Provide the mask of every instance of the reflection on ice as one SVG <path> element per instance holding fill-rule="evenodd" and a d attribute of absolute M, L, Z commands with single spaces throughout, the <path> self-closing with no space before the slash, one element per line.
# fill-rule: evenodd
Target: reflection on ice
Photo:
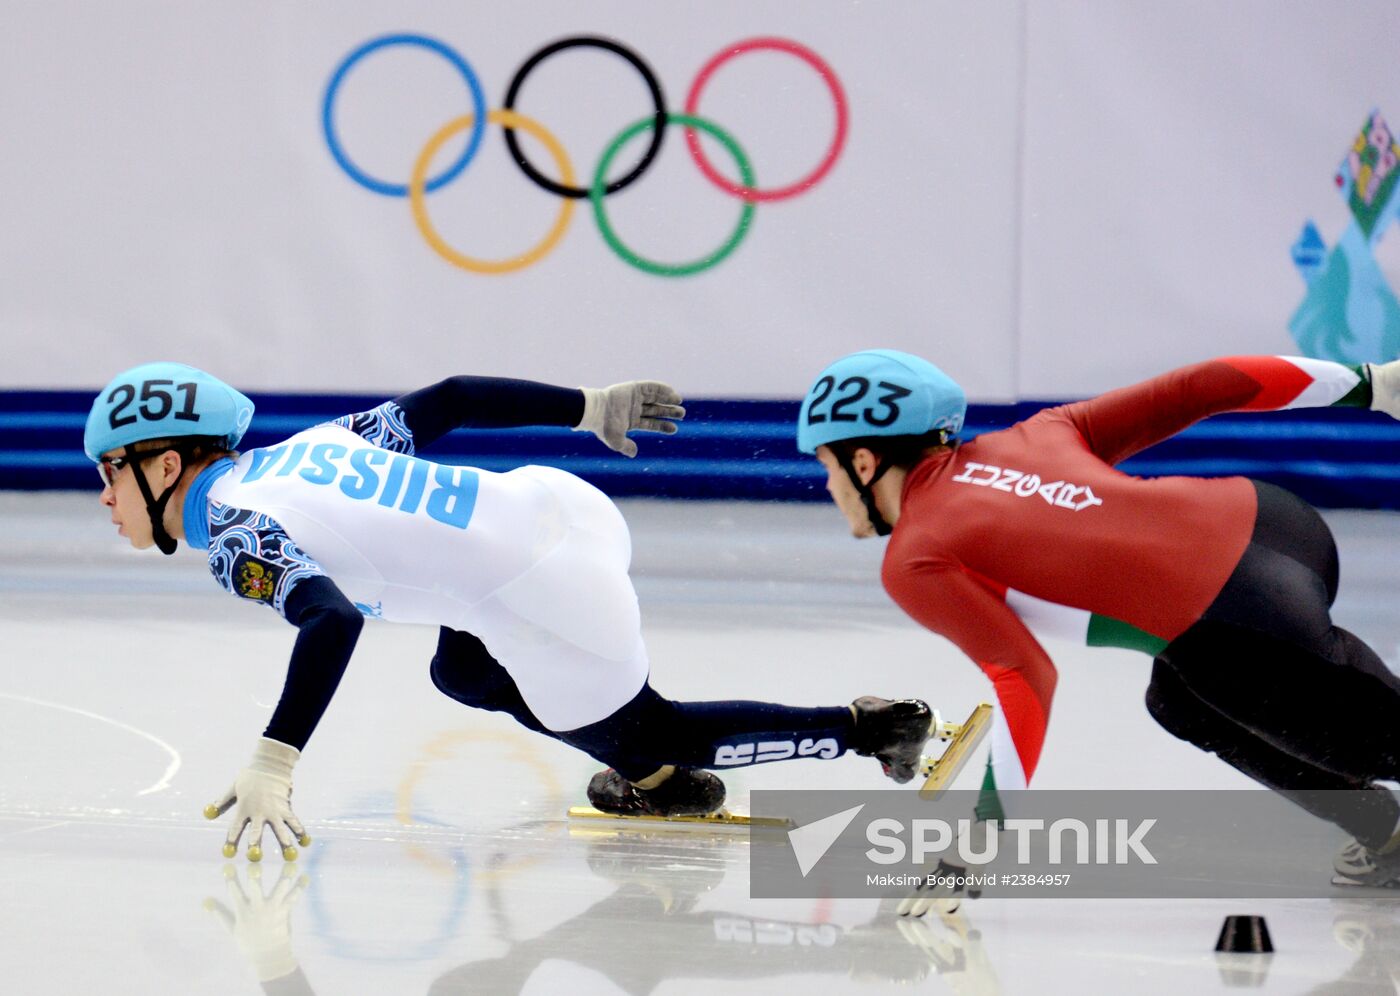
<path fill-rule="evenodd" d="M 318 973 L 301 967 L 294 945 L 293 910 L 306 909 L 297 942 L 348 962 L 443 962 L 463 941 L 469 903 L 477 907 L 471 947 L 489 949 L 437 974 L 426 990 L 432 994 L 527 992 L 559 970 L 607 981 L 620 993 L 651 993 L 669 981 L 685 986 L 806 976 L 829 977 L 819 988 L 837 991 L 855 982 L 909 984 L 938 976 L 964 995 L 1000 991 L 979 933 L 963 914 L 910 922 L 892 916 L 887 904 L 843 901 L 800 908 L 747 902 L 741 889 L 723 888 L 727 878 L 743 879 L 747 844 L 742 837 L 691 831 L 576 831 L 562 837 L 544 823 L 519 829 L 553 843 L 549 857 L 534 867 L 474 867 L 461 848 L 399 844 L 400 856 L 441 881 L 429 922 L 377 915 L 393 901 L 360 888 L 337 900 L 331 896 L 358 880 L 363 856 L 327 848 L 301 868 L 287 862 L 276 876 L 259 865 L 225 864 L 226 899 L 205 898 L 204 908 L 221 918 L 260 984 L 286 978 L 302 991 L 316 991 Z M 395 862 L 397 888 L 423 888 L 402 862 Z M 581 890 L 588 896 L 582 908 L 559 915 Z M 558 904 L 539 905 L 540 892 L 561 896 Z"/>
<path fill-rule="evenodd" d="M 232 863 L 221 879 L 223 828 L 199 814 L 235 771 L 278 695 L 293 631 L 270 614 L 228 603 L 197 558 L 147 564 L 112 545 L 90 496 L 1 495 L 0 624 L 6 656 L 0 678 L 0 774 L 0 990 L 29 994 L 198 992 L 202 996 L 265 990 L 302 993 L 687 992 L 721 986 L 726 996 L 922 989 L 939 993 L 1066 992 L 1200 993 L 1229 991 L 1211 949 L 1226 914 L 1265 914 L 1277 949 L 1266 970 L 1269 991 L 1391 992 L 1400 976 L 1400 905 L 1380 898 L 1234 903 L 969 899 L 955 918 L 909 924 L 875 901 L 750 899 L 746 834 L 572 826 L 565 818 L 597 766 L 562 745 L 446 699 L 427 678 L 435 631 L 368 626 L 336 700 L 297 768 L 296 807 L 315 841 L 293 865 Z M 624 502 L 635 539 L 637 583 L 656 683 L 673 697 L 846 702 L 863 693 L 919 694 L 948 715 L 964 715 L 988 695 L 984 677 L 947 644 L 914 628 L 877 589 L 878 547 L 853 545 L 826 507 Z M 1147 669 L 1138 655 L 1054 646 L 1062 680 L 1037 781 L 1042 788 L 1243 788 L 1243 776 L 1159 731 L 1141 708 Z M 1400 643 L 1394 516 L 1354 512 L 1330 517 L 1347 564 L 1336 616 L 1378 647 Z M 726 774 L 732 806 L 746 812 L 751 789 L 870 787 L 868 761 L 786 763 Z M 83 712 L 151 734 L 182 761 L 163 790 L 141 794 L 168 770 L 172 756 L 148 740 Z M 975 789 L 981 767 L 975 760 L 955 787 Z"/>

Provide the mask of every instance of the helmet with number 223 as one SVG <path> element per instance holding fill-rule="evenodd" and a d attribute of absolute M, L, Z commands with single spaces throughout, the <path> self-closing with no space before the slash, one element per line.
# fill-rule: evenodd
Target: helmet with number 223
<path fill-rule="evenodd" d="M 116 376 L 98 395 L 87 418 L 84 436 L 85 455 L 96 462 L 103 453 L 151 438 L 213 437 L 230 449 L 234 449 L 249 425 L 255 408 L 251 400 L 236 389 L 199 369 L 178 363 L 158 362 L 135 367 Z"/>
<path fill-rule="evenodd" d="M 878 436 L 917 436 L 941 429 L 949 436 L 956 435 L 963 426 L 967 405 L 963 389 L 936 366 L 917 356 L 893 349 L 864 350 L 843 357 L 824 369 L 806 395 L 799 414 L 797 444 L 802 453 L 815 454 L 817 447 L 841 440 Z"/>

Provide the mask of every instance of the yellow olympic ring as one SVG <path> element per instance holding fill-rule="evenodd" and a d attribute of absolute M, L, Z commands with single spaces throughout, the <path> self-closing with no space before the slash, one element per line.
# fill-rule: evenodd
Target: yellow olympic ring
<path fill-rule="evenodd" d="M 415 222 L 421 234 L 437 254 L 450 263 L 468 271 L 489 274 L 502 274 L 525 268 L 541 259 L 555 247 L 570 222 L 575 202 L 571 199 L 562 199 L 559 213 L 552 228 L 542 241 L 523 254 L 503 260 L 481 260 L 462 254 L 447 243 L 434 228 L 427 212 L 424 194 L 431 161 L 443 145 L 456 134 L 470 128 L 474 122 L 474 115 L 469 114 L 451 120 L 430 138 L 414 165 L 409 187 L 409 196 Z M 535 120 L 512 111 L 497 109 L 488 113 L 488 122 L 506 127 L 523 129 L 541 142 L 556 162 L 563 184 L 572 185 L 575 179 L 571 164 L 562 146 L 554 136 Z"/>
<path fill-rule="evenodd" d="M 563 809 L 563 792 L 553 768 L 536 750 L 533 739 L 514 731 L 497 731 L 474 729 L 455 729 L 441 732 L 420 749 L 420 756 L 410 764 L 396 791 L 396 819 L 403 827 L 417 824 L 413 814 L 413 800 L 419 782 L 433 763 L 452 760 L 461 748 L 469 745 L 486 744 L 498 748 L 495 759 L 518 762 L 533 770 L 548 796 L 552 807 Z M 408 844 L 408 856 L 447 877 L 456 873 L 452 863 L 432 854 L 417 844 Z M 536 856 L 505 867 L 477 871 L 477 877 L 491 879 L 508 875 L 537 863 L 541 858 Z"/>

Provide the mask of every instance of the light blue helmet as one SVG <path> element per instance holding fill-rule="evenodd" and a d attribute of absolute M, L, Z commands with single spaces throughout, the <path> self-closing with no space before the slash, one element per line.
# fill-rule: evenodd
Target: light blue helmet
<path fill-rule="evenodd" d="M 138 366 L 118 375 L 98 394 L 88 416 L 84 436 L 85 455 L 96 462 L 103 453 L 145 440 L 199 436 L 216 438 L 226 447 L 233 450 L 247 429 L 255 409 L 251 400 L 234 388 L 201 370 L 179 363 L 159 362 Z"/>
<path fill-rule="evenodd" d="M 962 430 L 967 406 L 966 397 L 960 386 L 934 365 L 917 356 L 895 350 L 879 349 L 855 352 L 836 361 L 823 370 L 801 404 L 796 442 L 800 451 L 813 455 L 819 446 L 846 439 L 879 436 L 922 435 L 941 428 L 951 437 Z"/>

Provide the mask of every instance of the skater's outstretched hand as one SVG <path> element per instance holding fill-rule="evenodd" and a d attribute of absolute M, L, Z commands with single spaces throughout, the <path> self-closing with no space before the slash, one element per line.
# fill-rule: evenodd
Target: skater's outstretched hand
<path fill-rule="evenodd" d="M 636 456 L 638 446 L 625 435 L 633 430 L 674 434 L 677 430 L 676 422 L 684 418 L 685 410 L 681 405 L 682 397 L 670 385 L 655 381 L 629 381 L 600 389 L 582 388 L 585 400 L 584 414 L 575 429 L 592 432 L 610 448 L 630 458 Z"/>
<path fill-rule="evenodd" d="M 1394 418 L 1400 419 L 1400 359 L 1383 364 L 1366 364 L 1370 379 L 1372 391 L 1371 409 L 1384 412 Z"/>
<path fill-rule="evenodd" d="M 252 827 L 247 854 L 249 861 L 258 862 L 262 856 L 261 842 L 265 826 L 270 826 L 282 850 L 284 860 L 293 861 L 297 858 L 296 842 L 305 848 L 311 841 L 290 806 L 291 773 L 300 753 L 295 747 L 264 737 L 259 740 L 251 763 L 240 772 L 231 788 L 220 800 L 206 807 L 203 814 L 212 821 L 233 807 L 234 813 L 223 850 L 224 856 L 230 858 L 235 856 L 240 838 L 247 827 Z"/>

